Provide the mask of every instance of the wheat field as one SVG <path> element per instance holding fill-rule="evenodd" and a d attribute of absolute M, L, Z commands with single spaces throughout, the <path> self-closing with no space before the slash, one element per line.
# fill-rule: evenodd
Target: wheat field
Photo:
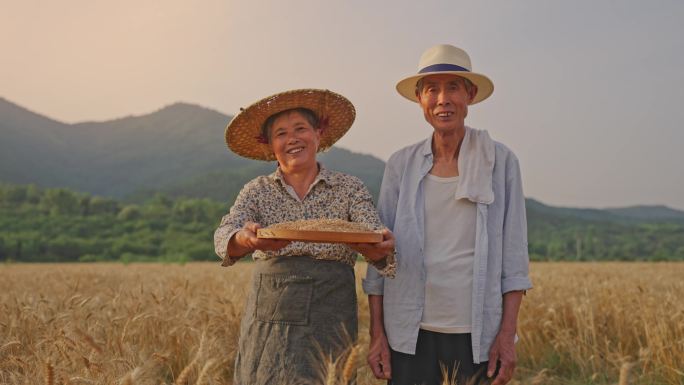
<path fill-rule="evenodd" d="M 251 275 L 251 263 L 242 263 L 230 268 L 222 268 L 216 263 L 194 263 L 184 265 L 144 264 L 0 265 L 0 384 L 231 384 L 236 342 L 243 302 Z M 684 384 L 684 263 L 535 263 L 530 267 L 534 287 L 524 299 L 519 325 L 518 364 L 514 384 Z M 359 284 L 360 324 L 359 343 L 341 357 L 321 358 L 321 384 L 346 384 L 357 368 L 357 385 L 384 383 L 373 379 L 366 363 L 368 317 L 367 300 L 361 293 Z M 357 284 L 365 270 L 365 264 L 357 265 Z"/>

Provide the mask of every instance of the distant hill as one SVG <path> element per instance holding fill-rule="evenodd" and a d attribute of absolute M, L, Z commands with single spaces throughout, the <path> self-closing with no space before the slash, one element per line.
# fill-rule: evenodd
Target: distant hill
<path fill-rule="evenodd" d="M 0 97 L 0 182 L 19 184 L 35 184 L 42 187 L 64 187 L 78 191 L 132 201 L 142 201 L 159 192 L 175 197 L 208 198 L 229 203 L 244 184 L 255 176 L 272 172 L 275 168 L 274 164 L 244 159 L 227 150 L 224 140 L 224 129 L 231 117 L 216 111 L 186 103 L 176 103 L 146 115 L 126 117 L 108 121 L 65 124 L 25 109 Z M 684 223 L 684 212 L 663 206 L 641 206 L 606 209 L 569 208 L 549 206 L 533 199 L 527 199 L 528 216 L 541 226 L 549 226 L 588 223 L 635 223 L 661 221 Z M 339 147 L 318 156 L 322 163 L 332 169 L 358 176 L 364 181 L 373 194 L 377 196 L 384 167 L 383 161 L 370 155 L 358 154 Z"/>
<path fill-rule="evenodd" d="M 177 258 L 168 254 L 171 249 L 191 259 L 204 259 L 211 253 L 211 228 L 247 181 L 256 176 L 272 172 L 275 164 L 243 159 L 228 151 L 224 142 L 224 129 L 231 117 L 209 109 L 185 103 L 176 103 L 149 114 L 106 121 L 66 124 L 38 114 L 0 98 L 0 259 L 25 260 L 91 260 L 129 258 Z M 527 199 L 529 251 L 531 258 L 538 260 L 684 260 L 684 212 L 663 206 L 640 206 L 604 209 L 571 208 L 550 206 L 533 199 Z M 334 148 L 318 157 L 327 167 L 360 177 L 377 197 L 385 162 L 370 155 L 357 154 L 340 148 Z M 111 198 L 91 197 L 83 192 Z M 43 191 L 30 184 L 49 189 Z"/>
<path fill-rule="evenodd" d="M 598 209 L 584 208 L 573 208 L 549 206 L 529 197 L 526 202 L 527 213 L 538 219 L 546 218 L 551 221 L 556 220 L 566 221 L 619 223 L 658 222 L 675 222 L 684 223 L 684 211 L 677 210 L 664 206 L 650 206 L 644 205 L 621 208 Z"/>
<path fill-rule="evenodd" d="M 650 221 L 654 220 L 658 221 L 663 220 L 667 220 L 684 221 L 684 211 L 674 209 L 661 205 L 654 205 L 648 206 L 642 205 L 640 206 L 634 206 L 622 208 L 618 208 L 606 209 L 605 211 L 623 218 L 628 218 L 636 220 L 645 220 Z"/>
<path fill-rule="evenodd" d="M 684 212 L 660 206 L 640 206 L 612 209 L 588 209 L 555 207 L 546 205 L 533 199 L 527 199 L 526 206 L 527 210 L 529 251 L 532 259 L 544 260 L 684 260 Z"/>
<path fill-rule="evenodd" d="M 99 122 L 86 122 L 75 124 L 65 124 L 33 112 L 0 97 L 0 181 L 19 184 L 36 184 L 43 187 L 65 187 L 98 195 L 120 198 L 141 199 L 155 192 L 164 192 L 173 196 L 206 197 L 222 200 L 230 200 L 236 189 L 255 176 L 272 171 L 275 165 L 241 158 L 228 151 L 224 141 L 224 130 L 231 117 L 209 109 L 186 103 L 176 103 L 149 114 Z M 318 158 L 329 168 L 356 175 L 364 181 L 372 192 L 378 192 L 384 163 L 371 155 L 358 154 L 339 148 L 334 148 Z"/>

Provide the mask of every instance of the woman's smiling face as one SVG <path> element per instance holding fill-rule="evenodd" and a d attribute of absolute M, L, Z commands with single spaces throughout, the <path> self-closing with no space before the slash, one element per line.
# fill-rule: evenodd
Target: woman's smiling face
<path fill-rule="evenodd" d="M 300 171 L 310 167 L 317 168 L 316 156 L 319 146 L 321 137 L 319 129 L 313 127 L 307 118 L 297 111 L 290 111 L 282 114 L 274 120 L 269 133 L 269 142 L 273 152 L 278 162 L 282 172 L 286 173 L 294 171 Z"/>

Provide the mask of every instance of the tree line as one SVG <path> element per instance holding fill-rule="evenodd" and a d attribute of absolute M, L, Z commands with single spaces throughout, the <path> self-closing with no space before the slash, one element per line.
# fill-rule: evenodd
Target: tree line
<path fill-rule="evenodd" d="M 211 199 L 173 198 L 158 194 L 140 203 L 130 203 L 59 188 L 42 189 L 32 185 L 0 185 L 0 261 L 48 262 L 141 261 L 160 261 L 177 262 L 207 260 L 217 260 L 213 246 L 213 232 L 232 202 L 221 203 Z M 684 227 L 683 223 L 651 222 L 630 223 L 587 221 L 540 214 L 528 209 L 530 257 L 534 260 L 684 260 Z"/>
<path fill-rule="evenodd" d="M 596 222 L 567 220 L 560 224 L 547 223 L 532 216 L 528 221 L 528 248 L 531 260 L 620 261 L 684 261 L 684 225 L 679 223 L 657 222 L 630 223 L 610 222 Z"/>
<path fill-rule="evenodd" d="M 109 198 L 93 196 L 64 189 L 40 189 L 35 186 L 0 185 L 0 260 L 35 262 L 146 261 L 165 261 L 216 260 L 213 245 L 213 231 L 229 206 L 207 199 L 172 199 L 159 194 L 140 204 L 129 204 Z"/>

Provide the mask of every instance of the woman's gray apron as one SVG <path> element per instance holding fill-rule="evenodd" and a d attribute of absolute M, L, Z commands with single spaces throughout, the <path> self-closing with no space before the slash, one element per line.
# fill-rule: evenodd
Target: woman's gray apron
<path fill-rule="evenodd" d="M 357 304 L 354 273 L 353 267 L 340 262 L 317 260 L 307 257 L 279 257 L 255 263 L 253 280 L 241 326 L 234 381 L 234 385 L 291 384 L 323 383 L 325 358 L 336 358 L 357 339 Z"/>

